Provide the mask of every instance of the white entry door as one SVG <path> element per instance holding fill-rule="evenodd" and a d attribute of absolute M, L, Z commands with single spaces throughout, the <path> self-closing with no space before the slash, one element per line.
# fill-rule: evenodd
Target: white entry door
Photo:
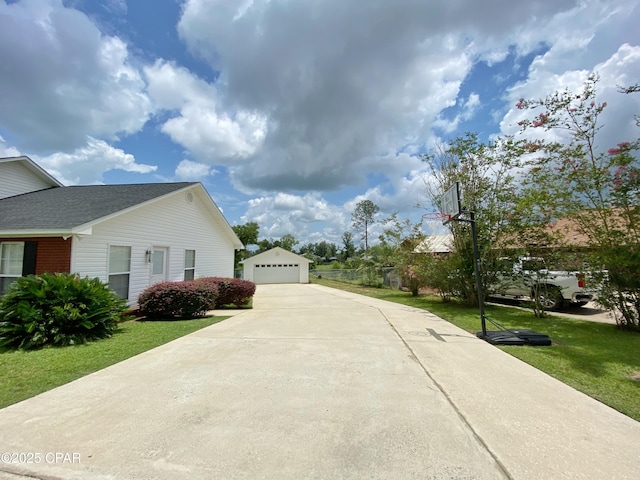
<path fill-rule="evenodd" d="M 165 247 L 153 247 L 152 260 L 152 265 L 151 284 L 161 283 L 167 280 L 167 265 L 168 249 Z"/>

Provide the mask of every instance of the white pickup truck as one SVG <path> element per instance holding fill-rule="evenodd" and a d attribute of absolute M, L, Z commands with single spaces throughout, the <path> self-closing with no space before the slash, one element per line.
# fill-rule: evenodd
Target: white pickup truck
<path fill-rule="evenodd" d="M 586 288 L 586 275 L 580 272 L 558 271 L 551 271 L 546 268 L 544 259 L 535 257 L 522 257 L 514 261 L 510 259 L 500 259 L 496 276 L 496 284 L 490 288 L 489 296 L 495 298 L 506 298 L 520 300 L 532 300 L 536 298 L 545 310 L 558 310 L 566 303 L 578 306 L 582 306 L 598 297 L 596 290 Z"/>

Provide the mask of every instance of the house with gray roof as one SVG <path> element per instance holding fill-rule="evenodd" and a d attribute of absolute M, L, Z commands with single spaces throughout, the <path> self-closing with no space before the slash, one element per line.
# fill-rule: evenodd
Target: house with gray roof
<path fill-rule="evenodd" d="M 113 290 L 134 305 L 139 294 L 150 285 L 164 281 L 175 281 L 207 276 L 233 277 L 234 251 L 245 248 L 223 215 L 200 182 L 155 183 L 110 185 L 64 186 L 27 157 L 0 158 L 0 294 L 4 293 L 11 282 L 21 276 L 46 272 L 71 272 L 108 282 Z"/>

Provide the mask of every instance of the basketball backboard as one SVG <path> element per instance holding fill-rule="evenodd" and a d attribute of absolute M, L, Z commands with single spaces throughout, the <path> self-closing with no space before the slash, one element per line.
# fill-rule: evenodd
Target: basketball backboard
<path fill-rule="evenodd" d="M 459 192 L 459 182 L 455 182 L 441 197 L 441 212 L 443 215 L 443 224 L 447 224 L 449 221 L 453 220 L 459 216 L 461 212 Z"/>

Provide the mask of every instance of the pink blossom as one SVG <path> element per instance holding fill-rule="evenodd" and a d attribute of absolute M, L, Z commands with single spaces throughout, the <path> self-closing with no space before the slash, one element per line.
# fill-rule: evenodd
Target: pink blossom
<path fill-rule="evenodd" d="M 548 120 L 548 115 L 543 113 L 541 113 L 538 117 L 537 119 L 533 120 L 532 125 L 535 127 L 539 127 L 545 124 Z"/>
<path fill-rule="evenodd" d="M 525 144 L 525 148 L 528 152 L 532 153 L 537 151 L 540 149 L 540 145 L 538 143 L 532 142 L 528 142 Z"/>
<path fill-rule="evenodd" d="M 630 147 L 630 142 L 620 142 L 622 143 L 618 143 L 618 148 L 611 148 L 608 150 L 608 154 L 613 156 L 614 155 L 619 155 L 626 151 L 628 151 Z"/>

